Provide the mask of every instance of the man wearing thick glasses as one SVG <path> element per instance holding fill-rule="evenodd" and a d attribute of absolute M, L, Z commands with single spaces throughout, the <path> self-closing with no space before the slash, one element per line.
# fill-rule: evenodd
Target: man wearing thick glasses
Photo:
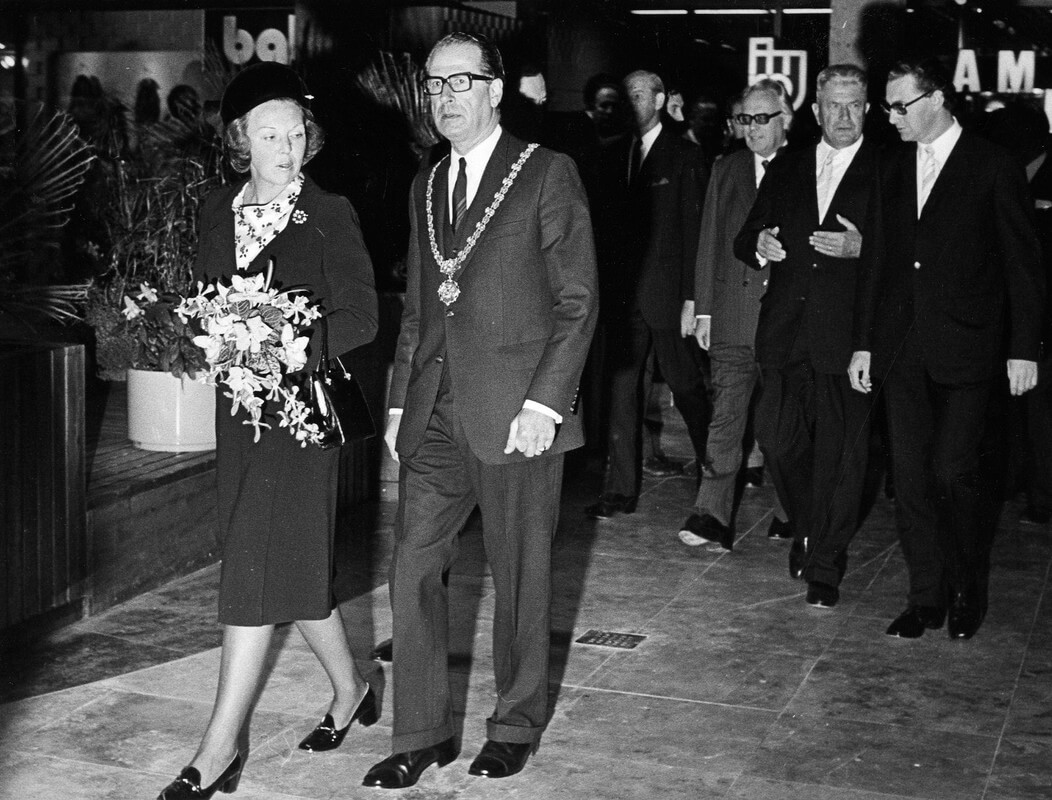
<path fill-rule="evenodd" d="M 755 348 L 763 375 L 763 387 L 756 414 L 756 437 L 782 477 L 783 499 L 795 533 L 788 557 L 790 576 L 808 581 L 807 604 L 828 609 L 839 601 L 839 586 L 846 569 L 848 545 L 856 532 L 868 444 L 869 401 L 853 391 L 845 373 L 852 354 L 851 334 L 860 251 L 868 245 L 877 206 L 877 152 L 874 144 L 863 139 L 863 124 L 868 107 L 866 74 L 853 64 L 832 65 L 818 73 L 815 111 L 823 139 L 815 146 L 784 156 L 773 162 L 748 219 L 735 241 L 735 254 L 750 266 L 769 273 L 769 283 L 761 305 Z"/>
<path fill-rule="evenodd" d="M 487 740 L 468 769 L 472 775 L 499 779 L 519 772 L 537 747 L 547 721 L 551 541 L 556 529 L 565 452 L 584 443 L 575 396 L 595 324 L 597 293 L 592 229 L 583 188 L 571 158 L 513 138 L 501 129 L 499 109 L 505 82 L 500 52 L 486 38 L 457 33 L 444 38 L 431 50 L 423 83 L 437 130 L 451 143 L 451 155 L 417 176 L 411 191 L 407 289 L 390 390 L 390 413 L 384 440 L 400 464 L 400 491 L 390 583 L 393 618 L 393 755 L 370 768 L 363 785 L 394 789 L 411 787 L 430 765 L 444 766 L 458 756 L 448 674 L 448 596 L 443 574 L 455 559 L 458 534 L 476 505 L 481 509 L 484 544 L 494 583 L 493 659 L 497 704 L 487 723 Z"/>
<path fill-rule="evenodd" d="M 743 462 L 743 443 L 754 408 L 752 399 L 760 377 L 754 346 L 761 299 L 766 291 L 767 275 L 757 274 L 734 256 L 732 235 L 742 228 L 757 195 L 757 189 L 774 159 L 780 156 L 793 115 L 784 85 L 770 79 L 762 79 L 746 89 L 735 104 L 735 119 L 744 128 L 747 148 L 729 154 L 715 162 L 705 198 L 695 268 L 694 290 L 695 340 L 710 355 L 713 392 L 713 411 L 708 433 L 708 464 L 703 473 L 692 513 L 680 527 L 678 535 L 683 544 L 694 547 L 713 542 L 729 549 L 733 545 L 736 485 Z M 770 524 L 768 536 L 773 539 L 791 537 L 791 529 L 780 506 Z M 775 463 L 767 462 L 777 492 L 784 485 Z"/>
<path fill-rule="evenodd" d="M 995 527 L 986 486 L 980 475 L 980 448 L 989 399 L 996 382 L 1006 375 L 1013 395 L 1035 388 L 1045 281 L 1024 173 L 1006 151 L 962 129 L 952 114 L 956 92 L 945 70 L 935 59 L 897 64 L 888 77 L 884 107 L 906 146 L 888 161 L 881 180 L 881 221 L 863 258 L 850 378 L 858 392 L 882 389 L 886 404 L 896 496 L 896 523 L 910 578 L 907 609 L 887 628 L 887 635 L 912 639 L 947 622 L 950 638 L 968 639 L 976 633 L 985 615 L 990 551 Z"/>

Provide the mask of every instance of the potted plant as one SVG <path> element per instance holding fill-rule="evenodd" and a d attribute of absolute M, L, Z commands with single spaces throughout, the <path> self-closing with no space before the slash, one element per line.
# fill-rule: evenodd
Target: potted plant
<path fill-rule="evenodd" d="M 195 380 L 206 366 L 203 352 L 192 341 L 199 331 L 174 310 L 181 298 L 193 293 L 192 269 L 197 243 L 196 223 L 199 207 L 206 194 L 222 180 L 218 158 L 211 148 L 181 147 L 176 134 L 186 133 L 176 125 L 143 134 L 138 152 L 103 156 L 96 207 L 99 237 L 84 246 L 102 262 L 102 270 L 89 291 L 84 318 L 95 330 L 100 375 L 112 379 L 128 378 L 129 439 L 138 447 L 153 450 L 182 451 L 214 449 L 214 388 Z"/>

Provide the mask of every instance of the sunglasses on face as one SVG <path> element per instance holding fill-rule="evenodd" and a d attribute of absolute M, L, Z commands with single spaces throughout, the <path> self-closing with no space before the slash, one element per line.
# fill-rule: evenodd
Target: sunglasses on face
<path fill-rule="evenodd" d="M 750 126 L 754 121 L 759 125 L 766 125 L 774 118 L 782 114 L 782 111 L 771 113 L 766 113 L 752 114 L 740 113 L 732 117 L 735 121 L 744 126 Z"/>
<path fill-rule="evenodd" d="M 474 80 L 490 82 L 494 80 L 494 77 L 481 75 L 468 72 L 451 74 L 447 77 L 431 76 L 425 76 L 420 82 L 426 94 L 431 95 L 438 95 L 442 93 L 444 85 L 448 85 L 453 92 L 461 93 L 471 90 Z"/>
<path fill-rule="evenodd" d="M 900 102 L 890 103 L 890 104 L 885 101 L 881 101 L 881 106 L 887 115 L 893 113 L 901 116 L 905 116 L 909 107 L 926 97 L 928 97 L 936 90 L 932 89 L 910 101 L 905 103 Z"/>

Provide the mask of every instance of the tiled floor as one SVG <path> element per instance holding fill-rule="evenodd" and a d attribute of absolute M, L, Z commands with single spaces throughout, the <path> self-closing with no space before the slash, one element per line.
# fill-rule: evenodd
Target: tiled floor
<path fill-rule="evenodd" d="M 817 610 L 803 603 L 803 584 L 788 579 L 785 544 L 767 541 L 771 489 L 748 490 L 739 518 L 739 538 L 733 552 L 682 546 L 674 533 L 691 508 L 692 479 L 648 480 L 637 513 L 597 524 L 584 519 L 580 509 L 595 489 L 595 474 L 571 470 L 556 549 L 551 723 L 540 750 L 522 774 L 500 782 L 471 778 L 466 767 L 484 739 L 484 721 L 492 706 L 489 631 L 493 600 L 477 532 L 468 530 L 453 577 L 454 685 L 463 728 L 463 756 L 444 770 L 429 769 L 405 798 L 617 798 L 739 798 L 745 800 L 890 800 L 894 798 L 1013 800 L 1052 798 L 1052 532 L 1014 524 L 1019 508 L 1008 505 L 996 547 L 990 615 L 970 642 L 953 642 L 941 630 L 914 641 L 889 639 L 882 631 L 902 607 L 907 575 L 895 541 L 891 503 L 880 498 L 854 543 L 840 603 L 834 610 Z M 219 654 L 214 609 L 217 569 L 212 567 L 54 635 L 34 648 L 5 658 L 0 713 L 0 798 L 152 798 L 191 757 L 210 710 Z M 238 798 L 376 798 L 385 792 L 359 786 L 366 768 L 389 752 L 390 688 L 380 664 L 363 661 L 385 701 L 379 725 L 355 729 L 339 751 L 311 756 L 294 748 L 323 712 L 329 691 L 321 670 L 294 629 L 283 628 L 276 638 L 268 678 L 247 732 L 251 748 Z M 387 548 L 380 543 L 366 572 L 376 587 L 341 604 L 355 652 L 364 659 L 373 643 L 389 635 L 390 617 L 383 578 Z M 590 628 L 646 635 L 636 650 L 617 650 L 573 643 Z M 376 537 L 389 541 L 390 507 L 377 514 Z"/>

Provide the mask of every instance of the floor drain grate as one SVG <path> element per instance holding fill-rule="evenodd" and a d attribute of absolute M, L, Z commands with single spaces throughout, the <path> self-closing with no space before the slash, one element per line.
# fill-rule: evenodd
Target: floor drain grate
<path fill-rule="evenodd" d="M 576 640 L 576 643 L 624 649 L 633 649 L 647 637 L 643 635 L 595 630 L 590 630 Z"/>

